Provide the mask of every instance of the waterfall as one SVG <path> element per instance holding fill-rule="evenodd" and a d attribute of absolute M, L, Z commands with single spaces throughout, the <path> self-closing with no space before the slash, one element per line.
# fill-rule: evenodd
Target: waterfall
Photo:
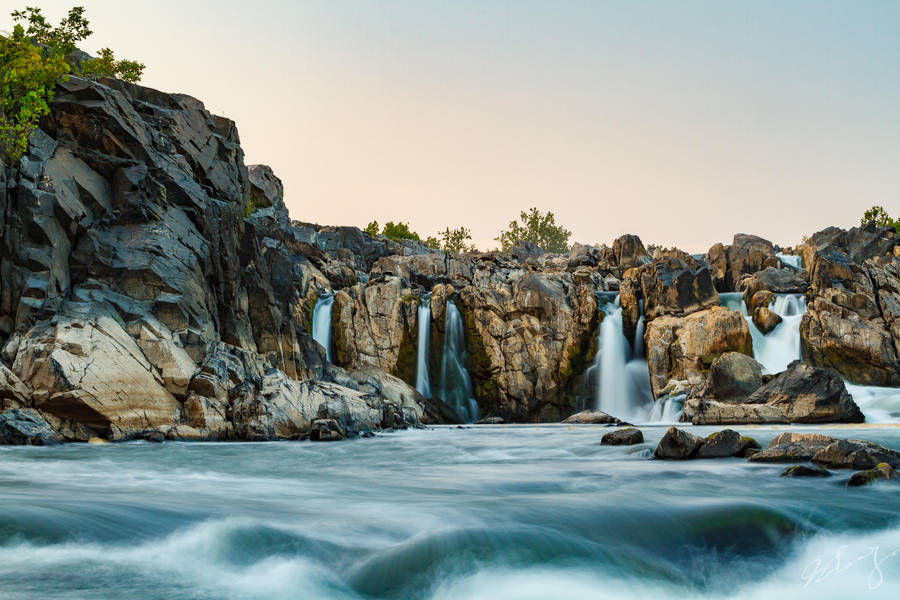
<path fill-rule="evenodd" d="M 465 333 L 461 315 L 452 300 L 448 300 L 446 306 L 444 340 L 441 368 L 440 399 L 447 405 L 454 409 L 462 420 L 466 422 L 472 422 L 478 419 L 479 415 L 478 406 L 475 400 L 470 376 L 465 366 L 466 353 L 465 348 Z"/>
<path fill-rule="evenodd" d="M 623 314 L 618 295 L 611 302 L 609 293 L 598 296 L 605 315 L 599 329 L 597 345 L 597 352 L 592 370 L 596 383 L 595 403 L 596 409 L 624 420 L 645 420 L 652 402 L 647 362 L 643 355 L 643 344 L 634 339 L 634 353 L 623 331 Z M 643 336 L 643 316 L 640 317 L 635 337 Z"/>
<path fill-rule="evenodd" d="M 334 299 L 333 293 L 324 293 L 319 296 L 313 311 L 312 324 L 312 336 L 315 341 L 325 348 L 327 360 L 332 362 L 331 335 L 331 316 Z"/>
<path fill-rule="evenodd" d="M 789 255 L 781 253 L 776 253 L 776 257 L 780 259 L 783 264 L 797 271 L 802 270 L 802 257 L 799 255 Z"/>
<path fill-rule="evenodd" d="M 801 358 L 800 323 L 803 315 L 806 311 L 806 301 L 805 296 L 798 294 L 778 294 L 769 308 L 782 318 L 782 322 L 766 335 L 762 334 L 753 322 L 751 316 L 744 316 L 747 320 L 753 342 L 754 357 L 762 366 L 764 374 L 776 374 L 785 370 L 790 362 Z"/>
<path fill-rule="evenodd" d="M 416 390 L 423 396 L 427 398 L 431 398 L 431 387 L 428 369 L 428 351 L 430 340 L 431 313 L 430 304 L 431 294 L 426 294 L 422 296 L 417 312 L 417 364 L 415 386 Z"/>

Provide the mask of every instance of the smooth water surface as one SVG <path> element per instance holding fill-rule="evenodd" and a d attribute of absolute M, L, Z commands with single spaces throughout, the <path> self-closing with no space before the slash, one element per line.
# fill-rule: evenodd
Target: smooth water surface
<path fill-rule="evenodd" d="M 86 598 L 233 599 L 280 598 L 514 599 L 581 598 L 896 598 L 900 592 L 900 487 L 887 483 L 864 489 L 845 489 L 846 471 L 825 480 L 780 479 L 781 465 L 755 465 L 741 459 L 661 461 L 649 457 L 665 427 L 643 427 L 647 443 L 631 447 L 600 446 L 603 427 L 513 426 L 399 432 L 337 443 L 144 443 L 0 448 L 0 599 Z M 821 431 L 839 437 L 860 437 L 900 448 L 900 428 L 884 427 L 740 428 L 764 444 L 781 430 Z M 698 435 L 714 429 L 691 428 Z"/>

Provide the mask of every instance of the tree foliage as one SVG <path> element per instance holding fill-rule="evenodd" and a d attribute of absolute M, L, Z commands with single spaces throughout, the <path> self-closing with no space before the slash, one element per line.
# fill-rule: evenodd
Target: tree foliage
<path fill-rule="evenodd" d="M 470 230 L 464 227 L 460 227 L 452 230 L 448 227 L 443 231 L 438 234 L 440 237 L 440 249 L 446 252 L 456 253 L 465 252 L 471 252 L 476 250 L 475 246 L 469 243 L 471 236 Z"/>
<path fill-rule="evenodd" d="M 379 223 L 376 221 L 371 221 L 364 229 L 365 233 L 372 237 L 376 237 L 379 233 Z"/>
<path fill-rule="evenodd" d="M 875 221 L 876 225 L 893 227 L 900 234 L 900 219 L 893 219 L 883 206 L 874 206 L 867 210 L 866 210 L 861 220 L 861 224 L 863 225 L 871 221 Z"/>
<path fill-rule="evenodd" d="M 388 221 L 384 226 L 382 230 L 382 234 L 389 239 L 397 241 L 408 239 L 419 241 L 420 239 L 419 235 L 410 229 L 408 223 L 404 222 L 398 222 Z"/>
<path fill-rule="evenodd" d="M 508 229 L 501 231 L 499 237 L 495 238 L 501 244 L 503 251 L 508 251 L 522 241 L 528 241 L 532 242 L 545 251 L 558 253 L 567 251 L 568 243 L 571 232 L 556 224 L 554 214 L 549 211 L 542 213 L 536 208 L 532 208 L 528 211 L 521 211 L 519 220 L 510 222 Z"/>
<path fill-rule="evenodd" d="M 67 59 L 76 48 L 76 44 L 92 34 L 83 7 L 73 7 L 55 28 L 47 20 L 39 7 L 28 7 L 10 13 L 15 24 L 12 33 L 0 37 L 0 150 L 10 162 L 17 160 L 27 151 L 29 138 L 43 116 L 49 114 L 56 83 L 73 70 Z M 75 73 L 90 77 L 117 76 L 131 83 L 140 80 L 144 65 L 132 60 L 116 61 L 111 50 L 104 48 L 97 58 L 84 60 L 74 68 Z"/>

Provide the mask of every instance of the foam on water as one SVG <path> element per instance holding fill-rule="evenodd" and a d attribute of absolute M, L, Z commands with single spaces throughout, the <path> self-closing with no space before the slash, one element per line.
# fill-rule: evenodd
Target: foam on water
<path fill-rule="evenodd" d="M 332 361 L 331 337 L 331 316 L 334 299 L 333 294 L 329 293 L 320 295 L 313 310 L 312 325 L 312 338 L 325 349 L 327 361 Z"/>

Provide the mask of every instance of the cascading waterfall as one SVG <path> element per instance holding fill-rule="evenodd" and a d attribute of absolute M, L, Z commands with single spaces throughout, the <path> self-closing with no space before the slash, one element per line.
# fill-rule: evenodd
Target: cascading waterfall
<path fill-rule="evenodd" d="M 313 311 L 312 324 L 312 336 L 315 341 L 325 348 L 327 360 L 332 362 L 331 337 L 331 317 L 334 298 L 333 293 L 324 293 L 319 296 Z"/>
<path fill-rule="evenodd" d="M 791 255 L 780 253 L 776 253 L 776 257 L 780 259 L 783 264 L 789 267 L 798 271 L 802 269 L 802 257 L 799 255 Z"/>
<path fill-rule="evenodd" d="M 428 350 L 430 342 L 430 336 L 431 314 L 430 304 L 431 294 L 424 294 L 421 299 L 417 312 L 417 365 L 415 387 L 418 392 L 423 396 L 427 398 L 431 398 L 431 387 L 428 369 Z"/>
<path fill-rule="evenodd" d="M 761 333 L 753 322 L 751 317 L 746 315 L 746 308 L 743 311 L 747 320 L 753 342 L 754 357 L 762 366 L 764 374 L 775 374 L 784 371 L 791 362 L 801 358 L 800 322 L 807 309 L 805 296 L 798 294 L 777 294 L 773 304 L 768 307 L 782 318 L 782 322 L 767 334 Z"/>
<path fill-rule="evenodd" d="M 441 368 L 440 399 L 447 405 L 454 409 L 460 418 L 466 422 L 472 422 L 478 419 L 479 415 L 477 402 L 474 397 L 472 384 L 470 376 L 465 366 L 466 353 L 465 346 L 465 333 L 462 318 L 458 309 L 452 300 L 448 300 L 446 306 L 444 340 Z"/>
<path fill-rule="evenodd" d="M 625 420 L 645 420 L 652 403 L 647 362 L 643 355 L 643 343 L 637 340 L 638 336 L 643 337 L 643 314 L 639 319 L 633 351 L 623 331 L 623 315 L 618 294 L 612 299 L 608 292 L 598 296 L 605 315 L 599 330 L 596 356 L 591 372 L 596 381 L 595 405 L 596 409 Z"/>

